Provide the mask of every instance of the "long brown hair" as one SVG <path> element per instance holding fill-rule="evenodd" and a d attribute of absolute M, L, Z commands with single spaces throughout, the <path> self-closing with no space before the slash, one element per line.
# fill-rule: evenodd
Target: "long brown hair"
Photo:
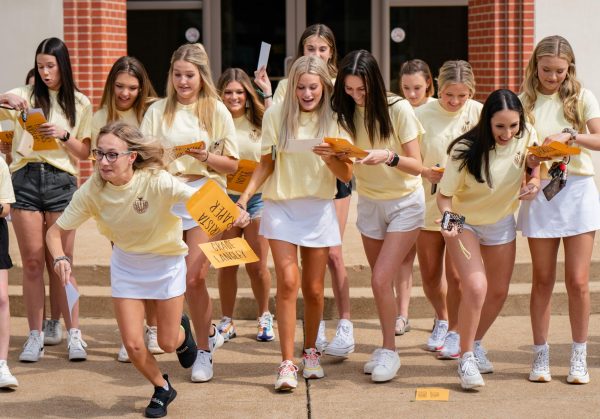
<path fill-rule="evenodd" d="M 241 68 L 228 68 L 221 75 L 217 83 L 217 89 L 221 98 L 223 98 L 224 92 L 228 84 L 234 81 L 240 83 L 244 90 L 246 95 L 246 117 L 254 127 L 260 130 L 262 125 L 262 120 L 265 110 L 264 106 L 258 96 L 258 95 L 253 87 L 249 77 Z"/>
<path fill-rule="evenodd" d="M 304 55 L 304 46 L 308 38 L 315 36 L 325 41 L 331 49 L 331 57 L 326 63 L 330 77 L 335 78 L 337 74 L 337 51 L 335 37 L 332 30 L 327 26 L 323 24 L 313 24 L 305 29 L 300 38 L 298 45 L 297 54 L 294 60 L 295 61 Z"/>

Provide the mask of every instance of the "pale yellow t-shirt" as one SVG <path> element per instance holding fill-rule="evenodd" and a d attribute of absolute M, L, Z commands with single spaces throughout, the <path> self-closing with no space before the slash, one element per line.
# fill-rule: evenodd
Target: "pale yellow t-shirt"
<path fill-rule="evenodd" d="M 99 132 L 108 122 L 108 111 L 105 106 L 103 107 L 93 114 L 92 123 L 92 149 L 96 147 L 97 143 L 97 139 Z M 133 107 L 126 111 L 116 111 L 117 119 L 122 121 L 132 126 L 139 128 L 140 124 L 138 121 L 136 113 Z"/>
<path fill-rule="evenodd" d="M 144 117 L 140 130 L 146 135 L 151 135 L 163 140 L 166 147 L 170 147 L 204 141 L 207 148 L 211 153 L 231 157 L 238 159 L 238 149 L 235 139 L 235 127 L 230 113 L 222 102 L 216 101 L 215 112 L 213 118 L 213 133 L 212 138 L 200 123 L 197 116 L 196 104 L 188 105 L 177 104 L 174 121 L 171 127 L 163 120 L 167 99 L 161 99 L 150 106 Z M 215 181 L 224 188 L 226 187 L 226 175 L 217 172 L 203 163 L 191 156 L 186 155 L 177 159 L 169 165 L 169 172 L 175 174 L 206 176 Z"/>
<path fill-rule="evenodd" d="M 479 120 L 482 104 L 474 100 L 468 99 L 461 109 L 455 112 L 450 112 L 444 109 L 438 100 L 434 100 L 415 109 L 415 114 L 423 126 L 425 133 L 419 139 L 420 149 L 424 167 L 428 168 L 439 164 L 441 168 L 446 166 L 447 157 L 447 148 L 452 141 L 475 126 Z M 434 222 L 441 217 L 436 201 L 436 196 L 431 194 L 431 183 L 422 176 L 422 181 L 424 189 L 426 206 L 424 230 L 439 231 L 440 226 Z"/>
<path fill-rule="evenodd" d="M 540 144 L 550 135 L 559 133 L 565 128 L 575 128 L 565 119 L 563 104 L 558 92 L 551 95 L 544 95 L 537 91 L 537 99 L 533 109 L 533 114 L 535 118 L 534 125 L 538 133 Z M 581 146 L 581 154 L 572 156 L 568 166 L 568 175 L 585 176 L 594 176 L 594 169 L 590 150 Z M 597 100 L 591 91 L 582 88 L 579 105 L 579 111 L 583 121 L 587 122 L 592 119 L 596 118 L 600 118 L 600 107 Z M 542 163 L 541 177 L 545 179 L 549 177 L 546 171 L 550 168 L 552 161 Z M 519 96 L 523 101 L 523 94 Z M 577 147 L 577 142 L 573 146 Z"/>
<path fill-rule="evenodd" d="M 442 195 L 452 197 L 452 211 L 464 215 L 466 224 L 477 225 L 487 225 L 495 223 L 516 211 L 519 205 L 518 197 L 526 166 L 525 160 L 527 152 L 527 147 L 537 141 L 537 133 L 531 125 L 527 124 L 527 128 L 521 138 L 514 138 L 505 146 L 498 146 L 489 153 L 490 172 L 492 183 L 491 189 L 486 182 L 480 184 L 468 171 L 466 167 L 459 171 L 460 162 L 452 158 L 448 159 L 444 175 L 439 185 L 439 190 Z M 451 150 L 451 157 L 457 148 L 465 148 L 463 144 L 458 144 Z M 482 168 L 482 176 L 485 181 L 485 173 Z"/>
<path fill-rule="evenodd" d="M 282 104 L 275 104 L 268 109 L 263 117 L 262 134 L 262 154 L 270 154 L 273 145 L 276 150 L 276 158 L 274 171 L 264 184 L 263 189 L 263 200 L 283 200 L 314 197 L 324 199 L 333 199 L 336 193 L 336 178 L 320 157 L 312 152 L 289 153 L 280 149 L 279 145 L 279 134 L 282 128 Z M 300 112 L 300 118 L 297 139 L 312 139 L 317 138 L 318 124 L 318 117 L 316 112 Z M 347 138 L 348 136 L 340 129 L 335 116 L 332 112 L 325 131 L 325 136 Z"/>
<path fill-rule="evenodd" d="M 181 219 L 170 211 L 174 203 L 186 201 L 194 194 L 195 190 L 163 170 L 156 171 L 145 169 L 135 171 L 133 177 L 127 184 L 118 186 L 109 183 L 99 184 L 97 174 L 84 183 L 75 193 L 71 202 L 57 221 L 58 226 L 65 230 L 74 230 L 89 218 L 95 218 L 99 232 L 124 251 L 132 253 L 147 253 L 163 255 L 182 255 L 187 253 L 187 246 L 183 240 Z"/>
<path fill-rule="evenodd" d="M 382 141 L 376 139 L 373 147 L 369 140 L 364 121 L 364 107 L 355 106 L 354 122 L 357 132 L 355 144 L 362 149 L 377 149 L 386 148 L 394 151 L 400 156 L 405 156 L 402 145 L 415 139 L 423 133 L 423 128 L 417 118 L 409 101 L 393 95 L 390 99 L 389 111 L 394 133 L 389 142 Z M 386 200 L 402 198 L 418 189 L 420 182 L 420 176 L 411 175 L 394 167 L 389 167 L 385 164 L 373 165 L 355 164 L 354 169 L 354 174 L 356 178 L 358 194 L 377 200 Z"/>
<path fill-rule="evenodd" d="M 261 129 L 256 127 L 250 122 L 246 116 L 242 116 L 233 119 L 236 131 L 235 141 L 238 147 L 239 155 L 239 160 L 249 160 L 259 162 L 261 157 L 261 137 L 262 139 Z M 227 192 L 233 195 L 240 195 L 240 192 L 228 189 Z M 262 192 L 260 188 L 258 192 Z"/>
<path fill-rule="evenodd" d="M 18 149 L 24 130 L 18 122 L 21 113 L 0 108 L 0 120 L 9 119 L 14 123 L 15 131 L 12 148 L 13 152 L 13 161 L 10 166 L 11 173 L 31 162 L 46 162 L 60 169 L 73 175 L 77 175 L 78 171 L 77 165 L 78 159 L 70 155 L 61 141 L 57 139 L 58 149 L 52 150 L 33 151 L 28 157 L 24 157 L 14 151 Z M 75 91 L 76 124 L 72 127 L 57 100 L 58 92 L 49 89 L 50 105 L 50 115 L 46 115 L 46 120 L 70 132 L 71 138 L 80 141 L 91 138 L 92 106 L 88 98 L 78 91 Z M 30 108 L 34 108 L 32 95 L 32 86 L 25 86 L 8 91 L 28 101 Z"/>
<path fill-rule="evenodd" d="M 10 204 L 15 202 L 15 198 L 13 189 L 12 185 L 11 176 L 9 171 L 8 166 L 3 158 L 0 158 L 0 204 Z"/>

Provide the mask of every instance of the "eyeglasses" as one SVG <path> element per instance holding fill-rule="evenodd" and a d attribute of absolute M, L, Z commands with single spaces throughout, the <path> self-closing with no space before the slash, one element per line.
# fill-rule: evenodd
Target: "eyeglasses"
<path fill-rule="evenodd" d="M 132 151 L 118 152 L 104 152 L 100 150 L 96 149 L 92 149 L 92 154 L 95 160 L 99 162 L 103 159 L 101 158 L 106 158 L 107 162 L 111 163 L 115 162 L 118 158 L 124 155 L 128 155 L 132 153 Z"/>

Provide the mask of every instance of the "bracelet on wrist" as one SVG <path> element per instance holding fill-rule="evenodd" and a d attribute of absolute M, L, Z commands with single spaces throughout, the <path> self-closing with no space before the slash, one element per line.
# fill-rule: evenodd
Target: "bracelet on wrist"
<path fill-rule="evenodd" d="M 209 158 L 210 152 L 207 152 L 206 158 L 203 160 L 199 160 L 202 162 L 207 162 L 208 158 Z"/>
<path fill-rule="evenodd" d="M 65 255 L 57 257 L 53 261 L 53 266 L 54 266 L 59 262 L 63 260 L 68 262 L 70 266 L 71 265 L 72 265 L 71 259 L 67 256 Z"/>
<path fill-rule="evenodd" d="M 576 139 L 578 132 L 574 129 L 570 127 L 566 127 L 568 128 L 565 128 L 560 132 L 564 133 L 568 133 L 570 136 L 570 142 L 573 143 L 577 140 Z"/>
<path fill-rule="evenodd" d="M 386 164 L 388 164 L 393 158 L 393 154 L 391 150 L 387 149 L 384 150 L 387 152 L 387 156 L 384 162 Z"/>
<path fill-rule="evenodd" d="M 246 211 L 246 207 L 240 203 L 238 202 L 237 201 L 235 205 L 239 207 L 241 209 L 245 211 Z"/>

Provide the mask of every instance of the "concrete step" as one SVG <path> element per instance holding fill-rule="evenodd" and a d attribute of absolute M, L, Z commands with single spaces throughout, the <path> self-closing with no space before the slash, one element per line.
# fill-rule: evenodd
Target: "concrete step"
<path fill-rule="evenodd" d="M 109 286 L 101 286 L 85 285 L 80 287 L 81 298 L 80 309 L 81 317 L 113 318 L 113 310 Z M 512 283 L 510 289 L 509 296 L 501 314 L 505 316 L 529 316 L 529 306 L 530 284 L 522 283 Z M 352 318 L 369 319 L 378 317 L 371 289 L 366 287 L 352 287 L 350 292 Z M 250 288 L 238 288 L 238 297 L 234 317 L 238 319 L 256 319 L 257 308 Z M 421 287 L 412 287 L 409 317 L 414 318 L 422 318 L 433 317 L 433 310 L 424 295 Z M 10 284 L 8 288 L 10 301 L 11 316 L 19 317 L 26 316 L 21 286 Z M 568 301 L 564 281 L 555 285 L 552 308 L 552 314 L 568 314 Z M 326 287 L 325 292 L 324 319 L 334 319 L 338 317 L 332 290 Z M 592 281 L 590 285 L 592 313 L 600 313 L 600 281 Z M 220 302 L 218 298 L 218 289 L 210 287 L 209 292 L 213 302 L 213 318 L 221 318 Z M 298 301 L 298 319 L 303 317 L 303 299 L 300 291 Z M 270 311 L 275 312 L 275 302 L 272 295 L 270 302 Z"/>
<path fill-rule="evenodd" d="M 76 265 L 74 268 L 74 274 L 79 284 L 83 286 L 106 286 L 110 285 L 110 274 L 109 267 L 105 265 Z M 369 267 L 364 265 L 354 265 L 346 267 L 351 287 L 371 287 L 371 271 Z M 515 264 L 511 283 L 531 283 L 531 264 L 523 262 Z M 9 285 L 19 285 L 22 281 L 22 266 L 16 266 L 9 270 L 8 281 Z M 600 260 L 592 260 L 590 268 L 590 281 L 600 281 Z M 250 288 L 250 281 L 245 269 L 241 267 L 238 273 L 238 286 L 241 288 Z M 217 270 L 210 268 L 207 280 L 207 286 L 217 288 Z M 421 286 L 421 278 L 418 266 L 415 264 L 413 271 L 413 286 Z M 557 278 L 564 278 L 564 262 L 558 260 L 557 265 Z M 331 283 L 329 270 L 326 275 L 325 282 L 325 287 L 331 287 Z M 272 278 L 272 286 L 275 287 L 275 271 L 273 267 L 269 267 Z"/>

